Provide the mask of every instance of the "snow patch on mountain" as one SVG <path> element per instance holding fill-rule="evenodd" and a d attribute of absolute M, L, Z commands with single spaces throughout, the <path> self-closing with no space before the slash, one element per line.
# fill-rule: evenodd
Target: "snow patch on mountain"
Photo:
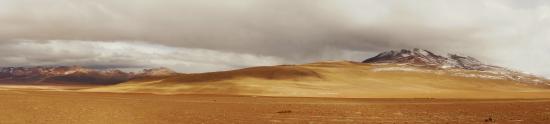
<path fill-rule="evenodd" d="M 437 55 L 430 51 L 416 48 L 412 50 L 403 49 L 399 51 L 395 50 L 383 52 L 374 57 L 368 59 L 362 62 L 380 66 L 372 68 L 371 71 L 379 72 L 384 71 L 394 71 L 417 72 L 429 73 L 444 74 L 461 77 L 506 80 L 513 80 L 519 82 L 540 85 L 550 85 L 550 81 L 548 79 L 530 74 L 509 69 L 502 67 L 485 64 L 475 58 L 468 56 L 462 56 L 455 54 L 449 54 L 446 56 Z"/>

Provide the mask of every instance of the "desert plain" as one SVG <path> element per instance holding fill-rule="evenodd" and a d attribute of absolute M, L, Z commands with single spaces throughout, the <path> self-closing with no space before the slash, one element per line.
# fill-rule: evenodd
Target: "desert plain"
<path fill-rule="evenodd" d="M 443 99 L 421 98 L 327 98 L 301 97 L 238 96 L 234 95 L 159 95 L 143 93 L 106 93 L 59 91 L 28 89 L 16 89 L 4 88 L 0 93 L 0 116 L 1 124 L 18 124 L 29 123 L 52 124 L 70 123 L 89 124 L 113 123 L 120 124 L 149 124 L 182 123 L 463 123 L 528 123 L 533 124 L 550 122 L 550 99 Z"/>

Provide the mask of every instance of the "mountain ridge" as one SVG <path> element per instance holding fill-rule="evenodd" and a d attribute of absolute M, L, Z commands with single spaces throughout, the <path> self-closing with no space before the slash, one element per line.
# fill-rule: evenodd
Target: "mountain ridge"
<path fill-rule="evenodd" d="M 480 73 L 476 75 L 460 75 L 458 76 L 471 77 L 476 77 L 495 78 L 513 80 L 520 82 L 524 82 L 528 83 L 546 85 L 550 86 L 550 83 L 542 83 L 542 80 L 548 80 L 547 78 L 514 70 L 503 67 L 492 65 L 486 64 L 473 57 L 469 56 L 461 56 L 456 54 L 452 54 L 448 53 L 447 56 L 438 55 L 428 50 L 415 48 L 411 50 L 406 49 L 398 50 L 392 50 L 384 52 L 361 62 L 364 63 L 380 64 L 382 63 L 403 64 L 426 67 L 437 69 L 459 69 L 479 71 Z"/>
<path fill-rule="evenodd" d="M 501 67 L 485 64 L 473 57 L 469 56 L 462 56 L 455 54 L 447 54 L 447 56 L 438 55 L 428 50 L 415 48 L 411 50 L 406 49 L 398 50 L 394 50 L 383 52 L 375 56 L 370 58 L 363 61 L 363 63 L 393 63 L 410 64 L 419 65 L 430 66 L 438 68 L 457 68 L 471 70 L 478 70 L 482 71 L 485 70 L 489 70 L 499 68 L 504 68 Z"/>
<path fill-rule="evenodd" d="M 156 76 L 167 75 L 175 74 L 175 72 L 170 70 L 166 68 L 161 68 L 145 69 L 141 72 L 137 73 L 131 72 L 126 72 L 119 70 L 115 69 L 101 70 L 83 67 L 74 65 L 76 66 L 44 66 L 22 67 L 6 67 L 0 68 L 0 84 L 64 84 L 83 85 L 81 84 L 90 85 L 109 85 L 121 83 L 125 82 L 138 77 Z"/>

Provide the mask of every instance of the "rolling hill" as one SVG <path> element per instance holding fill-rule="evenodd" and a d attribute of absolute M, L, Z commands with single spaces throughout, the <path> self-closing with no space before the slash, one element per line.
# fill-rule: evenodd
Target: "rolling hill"
<path fill-rule="evenodd" d="M 165 94 L 213 94 L 236 95 L 283 96 L 310 97 L 347 97 L 370 98 L 550 98 L 550 81 L 544 78 L 511 70 L 501 67 L 484 64 L 472 57 L 465 57 L 451 54 L 447 57 L 438 55 L 426 50 L 415 49 L 411 50 L 388 51 L 366 60 L 361 63 L 344 61 L 336 62 L 322 62 L 299 65 L 288 65 L 256 67 L 220 72 L 189 74 L 178 74 L 150 77 L 137 77 L 126 82 L 113 85 L 82 90 L 89 92 L 131 92 Z"/>

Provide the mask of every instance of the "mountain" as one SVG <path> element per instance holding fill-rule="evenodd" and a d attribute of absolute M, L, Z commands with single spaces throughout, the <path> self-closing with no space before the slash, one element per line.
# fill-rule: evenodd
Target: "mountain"
<path fill-rule="evenodd" d="M 280 96 L 316 97 L 345 97 L 378 98 L 550 98 L 550 80 L 496 66 L 485 64 L 472 57 L 465 57 L 451 54 L 445 57 L 426 50 L 414 49 L 412 50 L 388 51 L 361 62 L 321 62 L 298 65 L 287 65 L 254 67 L 227 71 L 190 74 L 175 74 L 164 76 L 135 78 L 126 82 L 109 86 L 93 88 L 83 90 L 90 92 L 127 92 L 173 94 L 210 94 L 243 95 Z"/>
<path fill-rule="evenodd" d="M 129 81 L 129 80 L 140 77 L 151 77 L 163 75 L 168 75 L 176 73 L 166 68 L 152 69 L 145 69 L 140 73 L 125 72 L 118 70 L 99 70 L 87 68 L 79 66 L 51 66 L 47 67 L 43 66 L 38 66 L 36 67 L 10 67 L 0 68 L 0 84 L 40 84 L 44 85 L 48 84 L 63 85 L 109 85 L 116 84 Z"/>
<path fill-rule="evenodd" d="M 454 54 L 450 54 L 446 57 L 439 55 L 437 55 L 430 51 L 416 48 L 412 50 L 403 49 L 399 51 L 395 51 L 393 50 L 381 53 L 374 57 L 364 60 L 363 63 L 396 63 L 416 65 L 421 65 L 429 67 L 441 68 L 445 69 L 446 68 L 454 68 L 472 70 L 481 70 L 479 71 L 489 70 L 502 69 L 502 67 L 493 66 L 484 64 L 478 60 L 472 57 L 466 56 L 468 57 L 461 56 Z"/>
<path fill-rule="evenodd" d="M 491 79 L 514 80 L 515 81 L 532 85 L 550 86 L 550 84 L 543 81 L 547 80 L 542 77 L 537 76 L 520 72 L 497 66 L 485 64 L 481 62 L 475 58 L 468 56 L 461 56 L 454 54 L 449 54 L 446 56 L 437 55 L 430 51 L 416 48 L 412 50 L 403 49 L 399 51 L 392 50 L 385 52 L 379 54 L 374 57 L 364 60 L 363 63 L 380 64 L 405 64 L 409 66 L 414 66 L 427 68 L 431 68 L 435 70 L 451 70 L 455 72 L 451 75 L 466 77 L 469 77 Z M 403 71 L 410 70 L 407 66 L 399 68 L 386 68 L 386 70 L 399 70 Z M 462 72 L 469 70 L 477 72 L 476 74 L 467 74 Z"/>

